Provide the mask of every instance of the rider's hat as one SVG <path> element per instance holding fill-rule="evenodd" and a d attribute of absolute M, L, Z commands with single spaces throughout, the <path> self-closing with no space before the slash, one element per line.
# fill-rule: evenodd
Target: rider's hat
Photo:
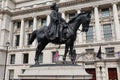
<path fill-rule="evenodd" d="M 50 9 L 53 9 L 51 10 L 55 9 L 56 5 L 55 1 L 54 4 L 53 2 L 50 6 Z"/>

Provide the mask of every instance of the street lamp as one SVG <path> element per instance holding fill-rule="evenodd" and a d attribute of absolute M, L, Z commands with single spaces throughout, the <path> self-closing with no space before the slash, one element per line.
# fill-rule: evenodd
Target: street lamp
<path fill-rule="evenodd" d="M 10 44 L 9 42 L 6 42 L 6 53 L 5 60 L 4 73 L 3 80 L 5 80 L 6 69 L 7 59 L 8 52 L 8 48 Z"/>

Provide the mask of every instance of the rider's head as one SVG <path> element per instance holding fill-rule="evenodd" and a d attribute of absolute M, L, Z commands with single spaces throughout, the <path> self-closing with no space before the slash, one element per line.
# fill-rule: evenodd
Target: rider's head
<path fill-rule="evenodd" d="M 54 10 L 58 11 L 58 7 L 56 3 L 55 2 L 51 4 L 50 7 L 51 10 Z"/>

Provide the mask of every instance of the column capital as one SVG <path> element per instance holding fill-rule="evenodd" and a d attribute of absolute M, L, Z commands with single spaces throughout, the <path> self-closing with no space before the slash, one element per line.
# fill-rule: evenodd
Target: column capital
<path fill-rule="evenodd" d="M 92 6 L 93 8 L 97 7 L 98 9 L 99 5 L 94 5 Z"/>
<path fill-rule="evenodd" d="M 117 2 L 111 2 L 112 6 L 113 4 L 117 5 L 119 3 Z"/>
<path fill-rule="evenodd" d="M 20 20 L 24 20 L 26 18 L 20 18 Z"/>
<path fill-rule="evenodd" d="M 60 13 L 65 13 L 67 11 L 60 11 Z"/>
<path fill-rule="evenodd" d="M 75 7 L 77 8 L 74 10 L 79 11 L 80 9 L 80 12 L 82 8 Z"/>

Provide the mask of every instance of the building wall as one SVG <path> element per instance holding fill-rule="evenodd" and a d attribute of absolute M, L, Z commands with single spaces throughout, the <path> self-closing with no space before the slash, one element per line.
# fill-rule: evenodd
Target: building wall
<path fill-rule="evenodd" d="M 82 65 L 87 69 L 95 68 L 96 72 L 96 80 L 101 80 L 101 76 L 103 80 L 109 80 L 108 73 L 108 68 L 116 68 L 117 70 L 118 80 L 120 79 L 119 74 L 120 76 L 120 56 L 118 56 L 118 52 L 120 51 L 120 35 L 119 37 L 120 31 L 120 1 L 118 0 L 74 0 L 65 0 L 67 1 L 61 0 L 37 0 L 21 2 L 14 2 L 9 0 L 3 1 L 5 0 L 1 1 L 0 18 L 0 69 L 0 74 L 2 75 L 3 73 L 4 62 L 5 56 L 5 49 L 6 51 L 5 44 L 8 40 L 10 43 L 7 61 L 6 76 L 6 80 L 10 79 L 9 78 L 9 72 L 10 70 L 14 70 L 14 79 L 18 79 L 18 75 L 21 74 L 23 69 L 27 69 L 29 66 L 34 64 L 35 49 L 36 49 L 37 44 L 36 40 L 32 45 L 27 45 L 28 34 L 33 32 L 33 30 L 38 29 L 42 27 L 42 19 L 46 18 L 47 23 L 45 24 L 48 25 L 50 20 L 49 17 L 50 12 L 49 5 L 50 5 L 52 1 L 56 1 L 58 4 L 60 8 L 59 9 L 62 14 L 62 17 L 67 21 L 69 21 L 69 14 L 73 13 L 77 13 L 91 11 L 91 16 L 92 16 L 90 25 L 93 26 L 93 35 L 94 37 L 92 42 L 87 42 L 86 39 L 86 33 L 80 33 L 78 30 L 78 34 L 77 39 L 75 43 L 75 48 L 77 52 L 77 58 L 76 62 L 81 65 Z M 41 64 L 48 64 L 52 63 L 52 51 L 56 51 L 57 45 L 52 44 L 48 44 L 48 45 L 44 51 L 43 49 L 43 63 Z M 110 40 L 104 40 L 103 24 L 111 24 L 112 32 L 112 39 Z M 111 57 L 107 56 L 107 54 L 105 50 L 105 48 L 109 48 L 110 47 L 114 47 L 114 55 Z M 102 53 L 103 60 L 99 60 L 96 56 L 97 53 L 100 45 L 102 46 L 102 50 L 103 54 Z M 105 9 L 103 8 L 108 8 L 110 13 L 108 17 L 102 17 L 102 9 Z M 28 64 L 23 64 L 23 54 L 28 52 L 29 56 Z M 58 49 L 60 55 L 62 56 L 64 53 L 64 44 L 63 46 L 62 44 L 60 49 Z M 15 54 L 15 62 L 14 64 L 10 64 L 11 56 L 13 54 Z M 19 42 L 19 46 L 16 46 L 16 35 L 20 35 Z M 90 53 L 86 53 L 86 49 L 94 49 L 94 52 Z M 29 20 L 33 20 L 33 26 L 29 28 Z M 17 28 L 17 23 L 19 22 L 21 23 L 20 28 Z M 1 76 L 0 75 L 0 79 L 2 80 L 3 76 Z M 70 61 L 68 56 L 66 60 Z M 61 58 L 59 62 L 61 63 Z M 100 67 L 102 67 L 101 71 Z M 102 75 L 101 73 L 102 70 Z"/>

